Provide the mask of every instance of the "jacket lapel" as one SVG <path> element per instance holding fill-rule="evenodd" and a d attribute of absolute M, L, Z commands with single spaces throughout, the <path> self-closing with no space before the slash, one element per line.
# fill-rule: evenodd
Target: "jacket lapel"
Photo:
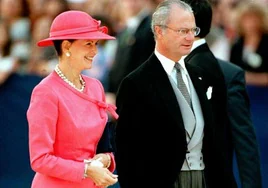
<path fill-rule="evenodd" d="M 171 77 L 169 77 L 171 85 L 172 85 L 174 92 L 177 98 L 182 116 L 183 121 L 184 123 L 184 127 L 187 132 L 189 138 L 191 138 L 194 132 L 194 125 L 196 124 L 195 120 L 195 116 L 191 108 L 178 88 L 174 81 L 173 81 Z"/>
<path fill-rule="evenodd" d="M 212 118 L 211 111 L 212 113 L 211 107 L 207 98 L 206 93 L 206 88 L 204 85 L 203 81 L 202 70 L 198 67 L 185 63 L 185 65 L 186 67 L 192 82 L 198 96 L 200 103 L 204 120 L 204 130 L 209 129 L 214 127 L 210 126 L 212 125 Z"/>
<path fill-rule="evenodd" d="M 166 109 L 174 120 L 181 130 L 185 133 L 185 129 L 184 129 L 182 117 L 179 105 L 175 94 L 169 79 L 168 76 L 165 71 L 157 57 L 156 57 L 154 53 L 153 54 L 149 59 L 148 62 L 151 72 L 149 72 L 149 76 L 153 81 L 154 86 L 156 89 L 157 93 L 165 105 Z"/>
<path fill-rule="evenodd" d="M 202 113 L 200 101 L 197 94 L 193 84 L 191 80 L 189 80 L 189 85 L 191 92 L 191 96 L 195 118 L 194 116 L 196 124 L 195 125 L 195 129 L 191 138 L 189 142 L 188 143 L 188 150 L 189 150 L 193 149 L 196 145 L 200 143 L 200 139 L 203 137 L 204 121 Z"/>

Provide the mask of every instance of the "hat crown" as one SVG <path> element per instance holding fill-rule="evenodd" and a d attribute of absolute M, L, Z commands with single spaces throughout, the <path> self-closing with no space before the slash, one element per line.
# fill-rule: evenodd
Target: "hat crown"
<path fill-rule="evenodd" d="M 67 11 L 60 14 L 53 20 L 50 30 L 49 37 L 38 42 L 37 45 L 41 47 L 54 45 L 53 41 L 58 40 L 80 39 L 95 40 L 113 40 L 116 38 L 107 34 L 109 29 L 105 26 L 99 26 L 101 25 L 101 21 L 99 21 L 93 18 L 88 14 L 85 12 L 73 10 L 69 11 Z"/>
<path fill-rule="evenodd" d="M 77 33 L 92 31 L 94 31 L 98 30 L 101 22 L 94 19 L 88 14 L 84 12 L 78 11 L 66 11 L 57 16 L 54 20 L 51 26 L 50 33 L 50 37 L 54 37 L 60 35 L 67 35 Z"/>

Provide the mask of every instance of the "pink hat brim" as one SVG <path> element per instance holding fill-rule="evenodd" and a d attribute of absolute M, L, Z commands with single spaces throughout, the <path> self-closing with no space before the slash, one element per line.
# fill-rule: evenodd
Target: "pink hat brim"
<path fill-rule="evenodd" d="M 99 31 L 94 31 L 96 32 L 89 32 L 85 33 L 73 34 L 63 36 L 55 37 L 50 37 L 42 40 L 37 43 L 38 46 L 41 47 L 51 46 L 55 45 L 53 43 L 54 40 L 63 40 L 74 39 L 78 39 L 91 40 L 89 39 L 96 40 L 115 40 L 116 38 L 114 37 Z"/>

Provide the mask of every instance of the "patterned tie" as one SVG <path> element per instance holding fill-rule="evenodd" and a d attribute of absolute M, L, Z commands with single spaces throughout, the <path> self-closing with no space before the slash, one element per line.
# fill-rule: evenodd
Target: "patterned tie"
<path fill-rule="evenodd" d="M 190 107 L 192 106 L 191 103 L 191 99 L 187 88 L 183 80 L 181 71 L 182 67 L 179 63 L 178 64 L 176 61 L 174 66 L 177 72 L 177 86 L 186 100 Z"/>

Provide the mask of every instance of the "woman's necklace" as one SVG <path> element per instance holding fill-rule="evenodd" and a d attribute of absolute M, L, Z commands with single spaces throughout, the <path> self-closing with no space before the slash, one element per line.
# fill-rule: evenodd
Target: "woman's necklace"
<path fill-rule="evenodd" d="M 56 65 L 55 70 L 55 71 L 61 79 L 67 83 L 68 84 L 75 89 L 80 92 L 84 92 L 83 91 L 85 87 L 85 81 L 83 80 L 81 75 L 79 75 L 80 83 L 81 81 L 82 87 L 80 89 L 75 86 L 74 83 L 69 80 L 68 79 L 61 71 L 62 70 L 60 70 L 58 65 Z"/>

